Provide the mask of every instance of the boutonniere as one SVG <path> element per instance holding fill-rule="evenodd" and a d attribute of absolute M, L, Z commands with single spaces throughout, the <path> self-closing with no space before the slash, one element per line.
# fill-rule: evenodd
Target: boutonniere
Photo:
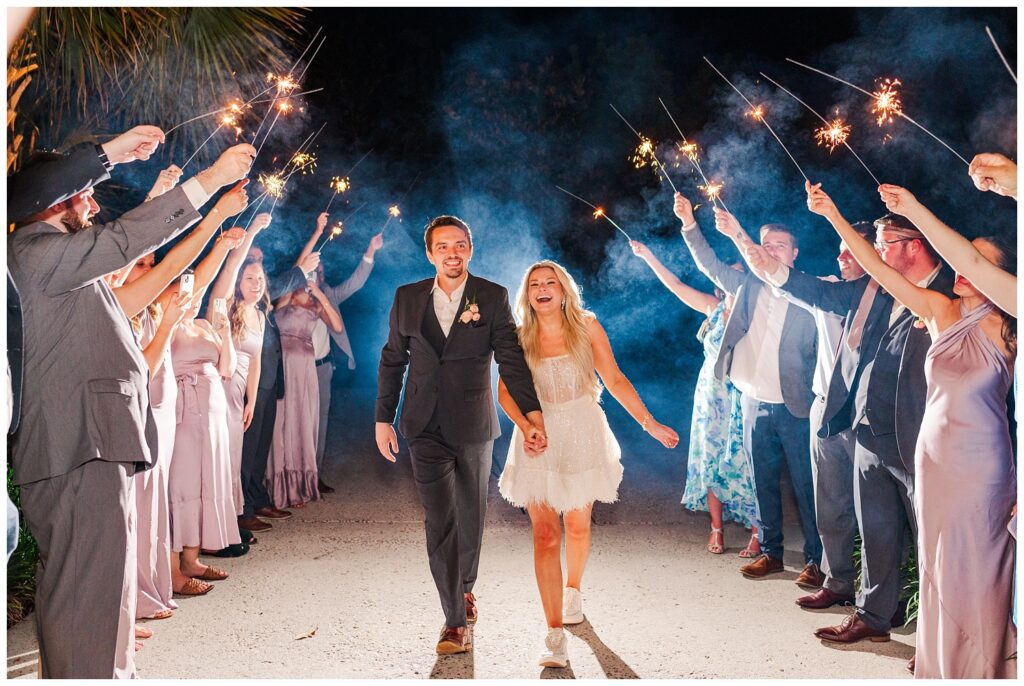
<path fill-rule="evenodd" d="M 467 297 L 466 304 L 460 318 L 460 322 L 464 324 L 469 324 L 472 326 L 477 326 L 481 318 L 476 300 L 476 295 Z"/>

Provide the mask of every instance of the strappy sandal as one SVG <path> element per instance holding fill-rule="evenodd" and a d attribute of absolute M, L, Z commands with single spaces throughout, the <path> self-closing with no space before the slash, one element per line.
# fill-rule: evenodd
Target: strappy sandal
<path fill-rule="evenodd" d="M 199 596 L 204 595 L 214 588 L 212 584 L 206 583 L 195 578 L 189 578 L 188 580 L 180 590 L 174 591 L 174 595 L 193 596 Z"/>
<path fill-rule="evenodd" d="M 153 631 L 144 627 L 136 626 L 135 629 L 135 639 L 147 639 L 153 637 Z"/>
<path fill-rule="evenodd" d="M 218 569 L 209 564 L 201 575 L 192 575 L 192 579 L 198 579 L 204 581 L 218 581 L 227 579 L 229 575 L 227 572 Z"/>
<path fill-rule="evenodd" d="M 158 620 L 170 618 L 173 614 L 173 611 L 169 609 L 161 610 L 156 612 L 149 616 L 144 618 L 148 620 Z"/>
<path fill-rule="evenodd" d="M 756 534 L 752 534 L 746 547 L 738 553 L 738 556 L 745 559 L 750 559 L 759 557 L 762 553 Z M 752 548 L 751 543 L 755 543 L 759 544 L 756 550 Z"/>
<path fill-rule="evenodd" d="M 724 539 L 723 530 L 720 528 L 711 527 L 710 537 L 714 537 L 716 534 L 721 536 L 721 543 L 712 543 L 710 540 L 706 547 L 708 552 L 714 554 L 723 554 L 725 549 L 724 546 Z"/>

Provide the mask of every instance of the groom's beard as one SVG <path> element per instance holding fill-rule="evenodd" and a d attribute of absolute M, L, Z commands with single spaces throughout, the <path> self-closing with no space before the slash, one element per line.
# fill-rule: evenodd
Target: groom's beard
<path fill-rule="evenodd" d="M 442 264 L 442 268 L 444 275 L 448 278 L 459 278 L 465 271 L 466 265 L 465 261 L 460 261 L 459 266 L 449 266 L 443 263 Z"/>
<path fill-rule="evenodd" d="M 79 215 L 73 211 L 69 210 L 61 215 L 60 220 L 71 235 L 92 225 L 90 220 L 83 221 Z"/>

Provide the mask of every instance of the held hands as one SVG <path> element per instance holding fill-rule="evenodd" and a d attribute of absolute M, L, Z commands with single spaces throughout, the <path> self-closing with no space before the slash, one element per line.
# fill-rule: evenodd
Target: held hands
<path fill-rule="evenodd" d="M 318 215 L 316 222 L 315 235 L 319 236 L 322 233 L 326 226 L 329 218 L 328 212 L 323 212 Z"/>
<path fill-rule="evenodd" d="M 179 181 L 183 171 L 177 166 L 172 164 L 171 166 L 160 172 L 155 183 L 147 195 L 147 199 L 152 199 L 160 196 L 173 189 Z"/>
<path fill-rule="evenodd" d="M 981 153 L 974 157 L 969 166 L 969 174 L 976 187 L 982 191 L 991 191 L 1000 195 L 1017 198 L 1017 167 L 1015 163 L 1004 155 L 996 153 Z"/>
<path fill-rule="evenodd" d="M 224 217 L 234 216 L 244 211 L 248 204 L 248 196 L 245 187 L 248 183 L 248 179 L 243 179 L 230 190 L 219 198 L 214 207 L 214 209 Z"/>
<path fill-rule="evenodd" d="M 676 192 L 673 210 L 676 217 L 682 222 L 684 226 L 688 226 L 694 223 L 694 218 L 692 206 L 689 200 L 680 193 Z"/>
<path fill-rule="evenodd" d="M 249 232 L 255 235 L 269 226 L 272 220 L 272 215 L 269 213 L 259 213 L 254 218 L 249 228 Z"/>
<path fill-rule="evenodd" d="M 643 243 L 635 240 L 630 240 L 630 246 L 634 255 L 646 261 L 652 256 L 652 254 L 648 247 Z"/>
<path fill-rule="evenodd" d="M 147 160 L 156 150 L 159 144 L 166 141 L 163 131 L 159 127 L 148 125 L 141 125 L 133 128 L 101 146 L 111 164 L 127 163 L 136 160 Z"/>
<path fill-rule="evenodd" d="M 375 438 L 378 449 L 384 458 L 392 462 L 396 462 L 396 458 L 399 450 L 397 436 L 392 425 L 386 422 L 375 422 Z"/>
<path fill-rule="evenodd" d="M 533 411 L 526 414 L 528 423 L 526 427 L 522 429 L 524 437 L 524 450 L 530 457 L 536 457 L 545 451 L 547 447 L 547 438 L 542 413 L 538 411 Z"/>
<path fill-rule="evenodd" d="M 881 199 L 889 211 L 901 215 L 906 216 L 919 206 L 915 196 L 906 189 L 896 185 L 888 184 L 882 184 L 878 188 Z"/>

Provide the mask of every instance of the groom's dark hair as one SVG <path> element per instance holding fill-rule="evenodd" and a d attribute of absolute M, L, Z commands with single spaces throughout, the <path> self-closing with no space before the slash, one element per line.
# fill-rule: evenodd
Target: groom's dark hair
<path fill-rule="evenodd" d="M 445 226 L 453 226 L 463 231 L 467 236 L 470 247 L 472 247 L 472 233 L 467 223 L 456 216 L 452 215 L 441 215 L 429 221 L 425 227 L 424 238 L 426 248 L 428 252 L 432 252 L 432 236 L 435 229 Z"/>

